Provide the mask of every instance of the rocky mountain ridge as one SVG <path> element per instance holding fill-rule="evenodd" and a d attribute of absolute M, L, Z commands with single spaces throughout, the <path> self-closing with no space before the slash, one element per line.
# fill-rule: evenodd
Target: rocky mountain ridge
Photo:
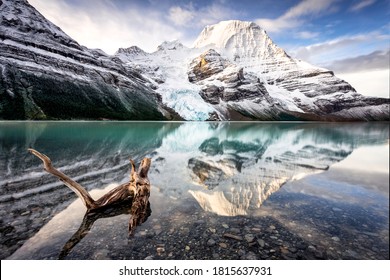
<path fill-rule="evenodd" d="M 366 97 L 359 94 L 346 82 L 334 76 L 333 72 L 292 58 L 272 41 L 264 30 L 254 23 L 232 20 L 205 27 L 191 49 L 176 41 L 162 43 L 154 53 L 148 53 L 136 46 L 119 49 L 115 55 L 110 56 L 99 50 L 92 50 L 80 45 L 56 26 L 46 19 L 25 0 L 1 0 L 0 5 L 1 14 L 0 23 L 0 63 L 0 119 L 88 119 L 151 120 L 178 119 L 202 121 L 207 120 L 310 120 L 333 121 L 389 120 L 389 99 Z"/>

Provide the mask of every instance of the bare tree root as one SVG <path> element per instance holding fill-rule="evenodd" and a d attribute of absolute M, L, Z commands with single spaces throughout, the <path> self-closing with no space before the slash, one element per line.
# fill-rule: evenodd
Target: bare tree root
<path fill-rule="evenodd" d="M 140 196 L 149 198 L 150 190 L 150 183 L 147 176 L 151 162 L 151 158 L 144 158 L 141 162 L 138 171 L 136 171 L 134 161 L 130 159 L 131 166 L 130 181 L 120 185 L 107 193 L 97 200 L 94 200 L 86 190 L 86 189 L 66 175 L 53 167 L 49 157 L 33 149 L 29 149 L 27 150 L 37 157 L 42 160 L 44 166 L 44 170 L 57 177 L 67 186 L 74 191 L 83 202 L 88 211 L 94 210 L 113 205 L 113 204 L 121 202 L 130 198 L 134 198 Z"/>

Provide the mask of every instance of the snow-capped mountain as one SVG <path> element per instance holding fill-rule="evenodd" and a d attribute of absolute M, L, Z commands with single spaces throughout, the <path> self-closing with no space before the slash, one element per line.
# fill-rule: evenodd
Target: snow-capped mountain
<path fill-rule="evenodd" d="M 241 99 L 228 106 L 252 118 L 264 118 L 263 112 L 271 109 L 273 115 L 272 119 L 299 118 L 315 120 L 319 119 L 328 120 L 380 119 L 384 116 L 388 118 L 389 110 L 389 101 L 381 99 L 364 97 L 356 92 L 347 82 L 338 78 L 329 70 L 313 66 L 305 62 L 291 58 L 285 51 L 277 46 L 270 38 L 265 31 L 256 24 L 251 22 L 231 21 L 225 21 L 212 26 L 205 27 L 193 46 L 200 48 L 214 48 L 219 52 L 237 65 L 243 68 L 243 77 L 248 76 L 258 77 L 258 83 L 263 83 L 267 93 L 251 102 L 247 99 Z M 265 115 L 270 115 L 270 111 Z"/>
<path fill-rule="evenodd" d="M 116 56 L 122 60 L 127 67 L 140 69 L 140 73 L 152 83 L 166 105 L 172 108 L 186 120 L 329 120 L 389 120 L 389 99 L 365 97 L 359 94 L 345 81 L 338 78 L 329 70 L 313 66 L 305 62 L 291 58 L 286 52 L 275 44 L 263 29 L 254 23 L 232 20 L 205 27 L 196 40 L 192 48 L 187 48 L 177 41 L 163 43 L 156 52 L 148 54 L 143 52 L 139 55 L 125 55 L 119 51 Z"/>
<path fill-rule="evenodd" d="M 113 57 L 100 50 L 92 50 L 82 46 L 45 18 L 24 0 L 1 0 L 0 5 L 0 72 L 0 119 L 146 119 L 150 120 L 173 119 L 198 120 L 389 120 L 389 99 L 365 97 L 359 94 L 346 82 L 334 76 L 332 72 L 292 58 L 272 41 L 263 29 L 251 22 L 225 21 L 205 28 L 190 49 L 177 41 L 162 43 L 154 53 L 148 53 L 136 46 L 119 49 Z"/>
<path fill-rule="evenodd" d="M 230 59 L 235 62 L 254 64 L 261 62 L 275 61 L 275 60 L 288 62 L 292 59 L 285 53 L 285 51 L 273 43 L 273 42 L 267 34 L 265 30 L 261 29 L 258 25 L 252 22 L 247 22 L 235 20 L 223 21 L 217 24 L 205 27 L 194 43 L 194 48 L 215 48 L 219 50 Z"/>

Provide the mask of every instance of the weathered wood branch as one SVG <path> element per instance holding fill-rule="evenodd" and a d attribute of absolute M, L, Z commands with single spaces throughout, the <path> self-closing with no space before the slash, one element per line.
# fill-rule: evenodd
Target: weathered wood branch
<path fill-rule="evenodd" d="M 138 171 L 136 171 L 134 161 L 130 159 L 131 167 L 130 180 L 131 181 L 120 185 L 107 193 L 97 200 L 94 200 L 86 190 L 82 186 L 60 171 L 53 167 L 49 157 L 33 149 L 28 149 L 29 152 L 41 159 L 44 165 L 44 170 L 57 177 L 67 186 L 74 191 L 83 202 L 88 211 L 94 210 L 121 202 L 127 199 L 136 197 L 138 193 L 143 197 L 146 193 L 149 198 L 150 187 L 150 183 L 147 176 L 151 162 L 151 158 L 144 158 L 141 162 Z"/>
<path fill-rule="evenodd" d="M 133 235 L 136 227 L 146 221 L 151 213 L 151 209 L 149 200 L 150 192 L 150 183 L 147 176 L 151 163 L 151 158 L 144 158 L 141 163 L 137 172 L 134 161 L 130 159 L 131 169 L 129 182 L 122 184 L 108 192 L 97 200 L 94 200 L 87 191 L 82 186 L 60 171 L 53 167 L 49 157 L 33 149 L 27 150 L 43 161 L 44 170 L 57 177 L 67 186 L 74 191 L 83 202 L 87 209 L 87 211 L 79 228 L 66 243 L 60 252 L 59 259 L 64 259 L 69 253 L 89 232 L 95 221 L 100 218 L 114 216 L 126 213 L 131 213 L 128 227 L 129 235 Z M 121 202 L 129 201 L 128 205 Z"/>

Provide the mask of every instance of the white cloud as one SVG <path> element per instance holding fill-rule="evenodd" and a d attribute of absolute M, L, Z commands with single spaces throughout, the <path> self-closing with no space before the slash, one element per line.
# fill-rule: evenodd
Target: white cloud
<path fill-rule="evenodd" d="M 305 23 L 308 18 L 332 11 L 331 6 L 338 0 L 303 0 L 288 10 L 282 15 L 278 18 L 274 19 L 261 18 L 256 20 L 256 23 L 266 30 L 270 32 L 278 32 L 283 31 L 287 29 L 294 28 L 301 25 Z"/>
<path fill-rule="evenodd" d="M 336 0 L 304 0 L 300 2 L 300 3 L 293 7 L 288 10 L 283 16 L 283 17 L 288 18 L 297 18 L 303 16 L 312 15 L 316 15 L 321 13 L 327 10 L 335 1 Z"/>
<path fill-rule="evenodd" d="M 178 26 L 197 27 L 203 28 L 204 26 L 217 23 L 223 20 L 229 20 L 236 17 L 238 13 L 230 8 L 224 4 L 222 0 L 218 0 L 210 3 L 209 5 L 196 8 L 191 4 L 184 6 L 172 6 L 169 10 L 169 14 L 168 19 L 176 25 Z"/>
<path fill-rule="evenodd" d="M 222 0 L 216 0 L 205 6 L 195 7 L 192 3 L 181 6 L 175 5 L 164 10 L 156 3 L 152 5 L 138 6 L 130 1 L 120 7 L 116 6 L 113 1 L 99 0 L 91 1 L 83 0 L 71 5 L 69 0 L 28 0 L 32 5 L 46 17 L 79 43 L 90 48 L 99 48 L 110 54 L 114 53 L 121 47 L 129 47 L 135 44 L 146 51 L 151 52 L 155 51 L 158 45 L 165 41 L 179 40 L 186 44 L 192 44 L 196 36 L 205 25 L 212 24 L 235 17 L 238 13 L 224 4 Z M 196 34 L 190 33 L 196 30 Z"/>
<path fill-rule="evenodd" d="M 188 9 L 177 6 L 174 6 L 169 9 L 169 19 L 175 24 L 179 26 L 185 26 L 191 22 L 195 16 L 195 13 L 193 9 L 192 8 Z"/>
<path fill-rule="evenodd" d="M 219 21 L 226 20 L 230 20 L 236 18 L 237 14 L 238 13 L 225 6 L 218 3 L 213 3 L 213 4 L 207 7 L 205 7 L 198 11 L 197 20 L 199 19 L 198 27 L 199 26 L 204 27 L 204 26 L 218 23 Z"/>
<path fill-rule="evenodd" d="M 136 45 L 147 51 L 154 51 L 160 43 L 166 40 L 171 40 L 183 38 L 183 33 L 166 23 L 165 15 L 158 11 L 144 9 L 137 7 L 131 7 L 124 10 L 115 6 L 108 1 L 101 0 L 97 1 L 85 1 L 83 7 L 69 5 L 63 0 L 50 1 L 40 0 L 29 0 L 29 2 L 47 18 L 62 29 L 66 33 L 81 44 L 91 48 L 100 48 L 112 55 L 119 47 L 128 47 Z"/>
<path fill-rule="evenodd" d="M 315 64 L 322 64 L 320 65 L 328 64 L 332 61 L 339 60 L 355 56 L 358 56 L 365 52 L 370 52 L 374 51 L 373 48 L 382 49 L 386 47 L 390 38 L 389 35 L 375 31 L 370 33 L 358 34 L 351 36 L 343 36 L 327 41 L 291 50 L 288 51 L 292 56 Z"/>
<path fill-rule="evenodd" d="M 390 57 L 390 50 L 382 51 L 378 50 L 371 53 L 354 57 L 334 61 L 327 67 L 335 71 L 346 72 L 344 73 L 372 70 L 385 69 L 389 69 Z"/>
<path fill-rule="evenodd" d="M 335 75 L 351 84 L 356 90 L 359 93 L 368 96 L 390 98 L 389 90 L 390 78 L 390 73 L 389 69 L 383 69 L 381 70 L 371 70 L 363 72 L 349 73 L 336 72 Z"/>
<path fill-rule="evenodd" d="M 356 12 L 361 10 L 375 3 L 377 1 L 375 0 L 363 0 L 358 3 L 354 5 L 350 8 L 351 11 Z"/>
<path fill-rule="evenodd" d="M 319 33 L 317 32 L 301 31 L 296 34 L 296 37 L 303 39 L 310 39 L 318 37 Z"/>

